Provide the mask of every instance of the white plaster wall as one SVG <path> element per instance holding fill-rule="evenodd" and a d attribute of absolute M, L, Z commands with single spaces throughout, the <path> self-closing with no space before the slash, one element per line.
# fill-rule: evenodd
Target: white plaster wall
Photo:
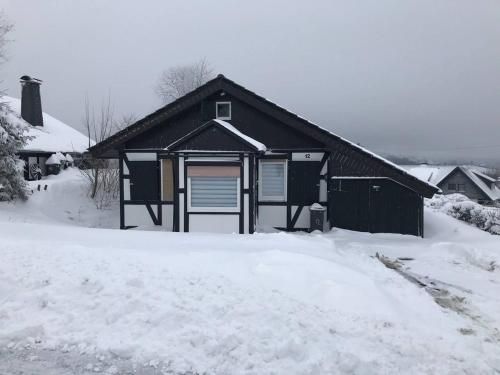
<path fill-rule="evenodd" d="M 249 194 L 244 194 L 244 205 L 243 209 L 244 217 L 244 227 L 243 229 L 245 234 L 248 233 L 249 233 Z"/>
<path fill-rule="evenodd" d="M 122 161 L 123 167 L 123 173 L 124 175 L 128 175 L 130 173 L 125 161 L 125 160 Z"/>
<path fill-rule="evenodd" d="M 179 230 L 180 232 L 184 232 L 184 195 L 185 194 L 181 193 L 179 195 L 179 219 Z"/>
<path fill-rule="evenodd" d="M 184 157 L 179 157 L 178 161 L 178 166 L 179 184 L 179 188 L 184 188 Z"/>
<path fill-rule="evenodd" d="M 189 214 L 189 232 L 200 232 L 223 233 L 239 233 L 239 215 L 205 215 Z"/>
<path fill-rule="evenodd" d="M 328 201 L 327 190 L 327 183 L 325 180 L 321 180 L 320 182 L 319 191 L 319 201 L 322 202 L 326 202 Z"/>
<path fill-rule="evenodd" d="M 304 206 L 295 224 L 294 228 L 309 228 L 310 226 L 310 213 L 309 206 Z M 298 206 L 292 206 L 291 216 L 293 218 L 298 208 Z"/>
<path fill-rule="evenodd" d="M 173 210 L 173 205 L 162 205 L 162 226 L 164 226 L 167 231 L 172 231 L 173 229 L 173 223 L 174 217 L 173 219 L 173 214 L 174 208 Z"/>
<path fill-rule="evenodd" d="M 260 205 L 258 208 L 258 214 L 257 225 L 264 227 L 286 227 L 286 206 L 267 206 Z"/>
<path fill-rule="evenodd" d="M 123 179 L 123 199 L 126 200 L 130 200 L 130 179 L 126 178 L 128 179 Z"/>
<path fill-rule="evenodd" d="M 125 226 L 153 226 L 154 224 L 148 211 L 145 205 L 130 205 L 124 204 Z M 151 205 L 153 212 L 157 215 L 157 205 Z"/>
<path fill-rule="evenodd" d="M 244 159 L 243 167 L 244 177 L 244 183 L 243 187 L 246 189 L 250 188 L 249 187 L 249 160 L 248 156 L 245 156 Z"/>
<path fill-rule="evenodd" d="M 127 152 L 126 155 L 129 161 L 156 161 L 157 157 L 156 153 L 138 152 Z"/>

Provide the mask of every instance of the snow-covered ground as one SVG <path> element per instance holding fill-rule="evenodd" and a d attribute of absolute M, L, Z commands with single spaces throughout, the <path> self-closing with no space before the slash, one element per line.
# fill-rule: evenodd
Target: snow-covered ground
<path fill-rule="evenodd" d="M 31 192 L 29 199 L 25 202 L 21 201 L 8 202 L 0 202 L 0 221 L 23 222 L 45 224 L 68 225 L 101 228 L 119 228 L 119 206 L 117 201 L 106 210 L 97 210 L 95 204 L 88 196 L 88 190 L 85 178 L 78 168 L 69 168 L 56 175 L 49 175 L 38 181 L 29 181 L 28 185 Z"/>
<path fill-rule="evenodd" d="M 426 238 L 384 234 L 375 235 L 338 230 L 325 234 L 278 233 L 246 235 L 191 234 L 90 228 L 115 225 L 111 219 L 113 211 L 96 213 L 84 192 L 82 183 L 75 171 L 49 178 L 47 191 L 35 193 L 27 203 L 0 204 L 0 374 L 30 373 L 61 374 L 101 372 L 155 374 L 332 374 L 341 373 L 364 374 L 500 374 L 500 237 L 490 235 L 443 214 L 426 210 Z M 446 291 L 439 305 L 434 296 L 375 258 L 377 252 L 393 259 L 403 257 L 401 271 Z"/>

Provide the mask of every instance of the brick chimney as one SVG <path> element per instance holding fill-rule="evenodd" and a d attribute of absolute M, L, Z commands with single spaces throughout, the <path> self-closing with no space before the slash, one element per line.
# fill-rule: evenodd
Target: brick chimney
<path fill-rule="evenodd" d="M 20 78 L 22 88 L 21 103 L 21 117 L 30 124 L 34 126 L 43 126 L 43 119 L 41 101 L 40 90 L 40 86 L 42 81 L 32 77 L 25 75 Z"/>

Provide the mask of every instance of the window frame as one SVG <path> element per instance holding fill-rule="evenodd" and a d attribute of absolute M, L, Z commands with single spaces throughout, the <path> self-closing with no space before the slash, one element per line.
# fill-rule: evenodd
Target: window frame
<path fill-rule="evenodd" d="M 259 176 L 258 187 L 258 198 L 259 202 L 287 202 L 287 190 L 288 184 L 287 186 L 288 178 L 288 161 L 281 159 L 260 159 L 259 162 L 259 173 L 258 171 Z M 284 192 L 283 196 L 267 196 L 263 195 L 262 182 L 263 184 L 263 177 L 262 173 L 263 171 L 262 164 L 276 164 L 283 165 L 284 171 L 284 176 L 283 180 L 284 188 L 283 190 Z"/>
<path fill-rule="evenodd" d="M 223 213 L 227 212 L 228 213 L 239 213 L 241 209 L 240 205 L 241 197 L 241 177 L 232 177 L 237 179 L 236 188 L 237 192 L 236 203 L 236 207 L 193 207 L 191 204 L 191 198 L 192 194 L 191 185 L 191 179 L 194 177 L 187 176 L 187 213 L 207 213 L 205 212 L 214 213 L 219 213 L 219 212 Z M 224 177 L 223 175 L 218 177 Z"/>
<path fill-rule="evenodd" d="M 232 114 L 232 106 L 230 101 L 217 101 L 216 104 L 216 119 L 223 120 L 231 120 Z M 224 116 L 219 116 L 219 105 L 221 105 L 222 104 L 227 104 L 229 107 L 229 116 L 228 116 L 222 117 Z"/>
<path fill-rule="evenodd" d="M 448 183 L 448 190 L 451 191 L 457 191 L 457 184 L 455 183 Z M 454 186 L 454 188 L 451 188 L 451 186 Z"/>
<path fill-rule="evenodd" d="M 462 193 L 466 192 L 466 184 L 464 183 L 458 183 L 457 185 L 457 189 L 456 191 L 460 193 Z M 463 187 L 463 189 L 460 188 Z"/>

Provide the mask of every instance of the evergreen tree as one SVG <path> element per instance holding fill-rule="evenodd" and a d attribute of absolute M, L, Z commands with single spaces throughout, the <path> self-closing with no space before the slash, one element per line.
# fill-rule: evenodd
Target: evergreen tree
<path fill-rule="evenodd" d="M 25 135 L 27 129 L 27 125 L 13 113 L 7 105 L 3 102 L 0 96 L 0 201 L 9 201 L 15 199 L 27 199 L 26 183 L 23 175 L 24 163 L 19 157 L 18 153 L 28 141 L 29 137 Z"/>

